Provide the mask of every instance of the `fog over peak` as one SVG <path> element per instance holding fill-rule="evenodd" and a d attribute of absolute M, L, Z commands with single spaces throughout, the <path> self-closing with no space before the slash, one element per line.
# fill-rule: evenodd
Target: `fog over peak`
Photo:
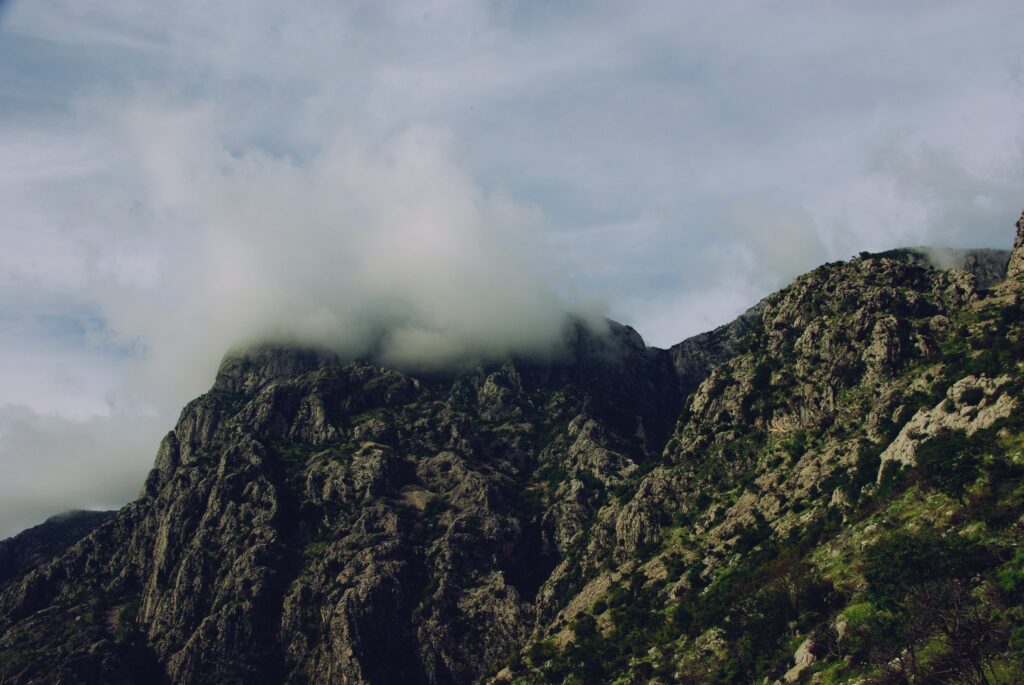
<path fill-rule="evenodd" d="M 103 296 L 112 329 L 148 342 L 150 356 L 167 359 L 168 368 L 180 374 L 184 355 L 201 362 L 207 379 L 211 363 L 232 346 L 270 342 L 319 346 L 353 357 L 373 351 L 383 362 L 415 367 L 454 363 L 469 357 L 543 352 L 558 343 L 568 305 L 548 281 L 551 268 L 538 244 L 539 209 L 516 201 L 499 189 L 483 189 L 461 168 L 453 138 L 444 128 L 416 125 L 401 130 L 375 145 L 365 145 L 341 130 L 304 158 L 271 155 L 253 148 L 232 152 L 218 143 L 224 119 L 208 113 L 164 111 L 147 102 L 125 116 L 158 239 L 172 248 L 173 262 L 162 255 L 140 270 L 159 272 L 158 289 L 171 294 L 160 309 L 152 309 L 151 292 L 133 292 L 122 298 L 114 290 Z"/>
<path fill-rule="evenodd" d="M 212 106 L 186 106 L 139 93 L 127 101 L 93 100 L 87 107 L 104 134 L 84 156 L 109 155 L 122 184 L 105 197 L 73 198 L 94 210 L 73 230 L 64 260 L 75 267 L 62 276 L 89 314 L 73 317 L 87 346 L 100 351 L 100 364 L 110 366 L 102 402 L 69 418 L 36 414 L 29 405 L 0 411 L 0 451 L 7 484 L 20 493 L 5 499 L 7 534 L 63 506 L 117 506 L 110 492 L 134 493 L 149 465 L 157 439 L 181 404 L 210 386 L 221 358 L 232 350 L 269 343 L 325 349 L 350 358 L 370 355 L 381 363 L 412 370 L 454 366 L 513 355 L 548 356 L 560 352 L 568 314 L 598 322 L 602 307 L 558 291 L 553 276 L 559 263 L 545 253 L 538 230 L 544 218 L 539 208 L 516 200 L 501 188 L 484 188 L 467 173 L 451 131 L 441 126 L 410 125 L 370 145 L 340 127 L 303 156 L 271 153 L 255 145 L 229 150 L 230 123 L 221 111 Z M 33 481 L 48 470 L 60 471 L 61 477 Z M 23 458 L 38 451 L 29 469 Z"/>

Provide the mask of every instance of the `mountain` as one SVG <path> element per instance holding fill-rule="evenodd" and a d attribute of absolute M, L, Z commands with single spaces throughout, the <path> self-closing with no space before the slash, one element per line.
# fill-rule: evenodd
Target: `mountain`
<path fill-rule="evenodd" d="M 982 249 L 962 249 L 942 247 L 934 248 L 919 247 L 897 249 L 879 253 L 862 253 L 860 258 L 887 258 L 942 269 L 955 269 L 965 271 L 975 276 L 977 288 L 988 289 L 1004 280 L 1007 275 L 1011 254 L 1010 250 Z"/>
<path fill-rule="evenodd" d="M 1024 418 L 1020 410 L 1023 354 L 1024 218 L 1012 255 L 964 253 L 958 269 L 936 269 L 930 252 L 881 253 L 820 267 L 763 301 L 733 323 L 665 350 L 648 347 L 633 329 L 610 321 L 605 331 L 568 321 L 564 357 L 509 360 L 446 373 L 412 374 L 313 350 L 263 346 L 226 357 L 209 392 L 188 404 L 160 447 L 139 498 L 51 559 L 0 586 L 0 681 L 7 683 L 334 683 L 1011 682 L 1024 667 Z"/>
<path fill-rule="evenodd" d="M 116 513 L 112 511 L 96 511 L 74 510 L 50 517 L 43 523 L 28 529 L 10 538 L 0 541 L 0 585 L 11 579 L 21 575 L 58 555 Z"/>

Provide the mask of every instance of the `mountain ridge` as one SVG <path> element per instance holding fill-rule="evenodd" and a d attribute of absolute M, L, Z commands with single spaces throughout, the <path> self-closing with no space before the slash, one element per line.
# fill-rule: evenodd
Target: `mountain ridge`
<path fill-rule="evenodd" d="M 11 579 L 21 575 L 55 556 L 109 518 L 114 515 L 114 511 L 71 510 L 49 517 L 42 523 L 24 530 L 11 537 L 0 541 L 0 586 Z"/>
<path fill-rule="evenodd" d="M 649 348 L 632 328 L 611 322 L 607 338 L 574 329 L 568 360 L 538 362 L 510 359 L 431 379 L 309 351 L 261 348 L 226 357 L 211 391 L 185 406 L 177 426 L 164 439 L 139 499 L 52 560 L 0 588 L 0 654 L 11 682 L 386 682 L 460 683 L 486 680 L 528 682 L 741 682 L 752 677 L 796 681 L 828 662 L 823 625 L 835 626 L 864 581 L 835 575 L 815 554 L 859 525 L 861 509 L 918 486 L 892 485 L 892 469 L 917 469 L 918 453 L 944 430 L 985 432 L 1016 417 L 1017 372 L 994 384 L 977 374 L 1017 360 L 1019 283 L 1011 279 L 989 291 L 991 260 L 975 260 L 975 271 L 937 271 L 915 259 L 881 255 L 820 267 L 763 301 L 738 320 L 665 349 Z M 727 574 L 776 582 L 762 567 L 797 554 L 804 584 L 821 589 L 772 638 L 743 647 L 755 632 L 734 632 Z M 844 655 L 838 640 L 835 678 L 882 677 L 874 653 Z M 996 356 L 987 367 L 954 345 L 960 339 Z M 1024 255 L 1019 230 L 1010 271 Z M 960 320 L 991 308 L 982 324 Z M 786 639 L 808 644 L 796 658 Z M 1003 327 L 995 335 L 983 332 L 989 320 Z"/>

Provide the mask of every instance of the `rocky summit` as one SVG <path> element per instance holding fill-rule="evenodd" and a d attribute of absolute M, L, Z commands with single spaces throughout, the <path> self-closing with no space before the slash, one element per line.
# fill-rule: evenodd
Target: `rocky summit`
<path fill-rule="evenodd" d="M 411 373 L 313 350 L 261 347 L 227 356 L 210 391 L 187 405 L 162 444 L 137 500 L 111 515 L 33 535 L 32 555 L 19 555 L 0 585 L 0 683 L 83 683 L 1019 683 L 1024 669 L 1024 320 L 1024 230 L 1021 223 L 1013 252 L 957 252 L 938 269 L 929 251 L 900 250 L 824 265 L 761 302 L 733 323 L 665 350 L 650 347 L 628 326 L 566 323 L 564 355 L 544 359 L 512 358 L 447 372 Z"/>

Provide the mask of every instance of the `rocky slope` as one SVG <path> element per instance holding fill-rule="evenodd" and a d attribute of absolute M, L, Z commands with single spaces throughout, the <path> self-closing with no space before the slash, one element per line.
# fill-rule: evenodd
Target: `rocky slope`
<path fill-rule="evenodd" d="M 659 466 L 639 480 L 635 494 L 602 508 L 584 540 L 584 549 L 553 574 L 573 579 L 571 598 L 553 621 L 537 628 L 527 647 L 513 655 L 496 682 L 860 682 L 1019 682 L 1024 668 L 1024 555 L 1019 551 L 1024 527 L 1024 423 L 1020 404 L 1024 350 L 1020 273 L 991 290 L 979 289 L 974 273 L 935 270 L 904 254 L 864 255 L 853 262 L 823 266 L 759 305 L 757 323 L 735 355 L 717 366 L 688 400 Z M 1011 265 L 1023 259 L 1021 223 Z"/>
<path fill-rule="evenodd" d="M 22 575 L 33 568 L 53 558 L 86 535 L 99 525 L 114 515 L 114 511 L 91 511 L 75 510 L 52 516 L 43 523 L 28 529 L 10 538 L 0 541 L 0 585 L 11 579 Z"/>
<path fill-rule="evenodd" d="M 327 354 L 267 348 L 226 359 L 212 390 L 186 407 L 175 429 L 164 440 L 140 498 L 58 558 L 9 585 L 0 596 L 4 632 L 0 645 L 10 681 L 62 679 L 72 682 L 134 682 L 162 675 L 173 682 L 474 682 L 526 640 L 538 614 L 538 590 L 573 539 L 590 524 L 606 489 L 621 487 L 658 457 L 688 389 L 676 380 L 668 351 L 647 349 L 635 331 L 618 325 L 598 334 L 571 323 L 565 359 L 542 362 L 510 361 L 457 374 L 417 378 L 363 362 L 346 362 Z"/>
<path fill-rule="evenodd" d="M 992 259 L 963 262 L 974 271 L 938 270 L 918 259 L 882 254 L 823 266 L 770 297 L 732 324 L 665 350 L 648 348 L 632 329 L 612 323 L 606 332 L 568 323 L 565 356 L 547 361 L 512 359 L 452 373 L 410 374 L 313 351 L 263 348 L 226 358 L 211 391 L 189 404 L 164 440 L 139 498 L 60 555 L 0 587 L 0 677 L 5 682 L 200 683 L 743 682 L 782 681 L 1005 682 L 1022 666 L 1023 514 L 1021 281 L 1015 276 L 990 290 Z M 1019 237 L 1009 268 L 1024 258 Z"/>

